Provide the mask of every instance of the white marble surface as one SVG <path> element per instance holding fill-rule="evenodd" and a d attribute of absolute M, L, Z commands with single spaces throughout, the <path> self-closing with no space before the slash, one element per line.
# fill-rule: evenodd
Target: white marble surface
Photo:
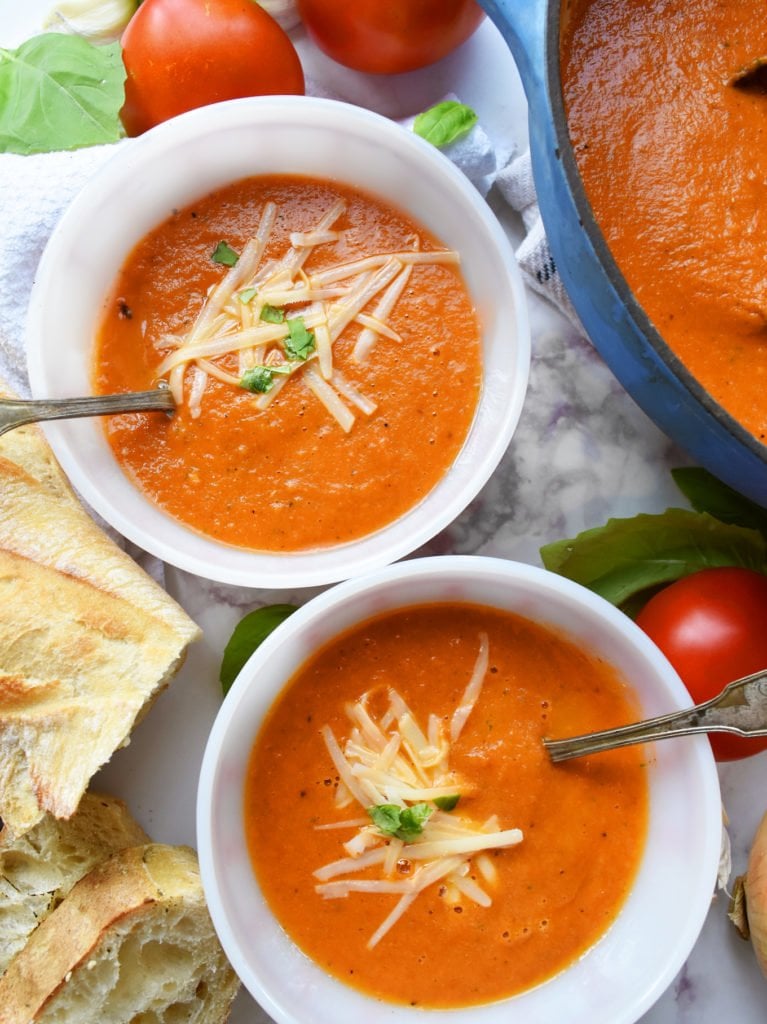
<path fill-rule="evenodd" d="M 602 523 L 609 517 L 659 511 L 671 504 L 683 504 L 669 476 L 669 468 L 687 461 L 632 402 L 590 346 L 556 310 L 530 291 L 533 355 L 529 393 L 518 430 L 504 461 L 471 507 L 425 549 L 423 553 L 478 553 L 537 563 L 539 545 Z M 180 676 L 135 734 L 130 747 L 118 753 L 96 782 L 126 798 L 146 829 L 159 841 L 194 843 L 194 805 L 196 776 L 207 733 L 221 700 L 217 676 L 222 647 L 240 616 L 253 607 L 276 600 L 306 600 L 312 593 L 246 591 L 206 584 L 196 578 L 168 568 L 165 584 L 203 628 L 206 637 L 193 651 Z M 485 24 L 466 46 L 431 70 L 381 81 L 347 73 L 322 57 L 298 34 L 299 47 L 310 77 L 330 91 L 398 118 L 411 114 L 451 91 L 476 108 L 503 161 L 514 145 L 525 146 L 526 106 L 514 65 L 493 25 Z M 740 940 L 726 919 L 727 899 L 720 894 L 714 902 L 697 946 L 675 982 L 642 1020 L 642 1024 L 717 1024 L 725 1018 L 740 1024 L 761 1024 L 767 1016 L 767 981 L 760 975 L 749 945 Z M 744 867 L 748 845 L 767 803 L 767 753 L 720 769 L 725 807 L 729 815 L 735 873 Z M 21 8 L 16 0 L 0 0 L 0 46 L 13 45 L 37 28 L 36 11 L 48 7 L 37 0 Z M 232 1024 L 264 1024 L 268 1019 L 245 993 L 237 1001 Z M 521 240 L 521 224 L 493 192 L 489 200 L 514 240 Z M 0 198 L 0 222 L 4 204 L 14 201 L 7 191 Z"/>

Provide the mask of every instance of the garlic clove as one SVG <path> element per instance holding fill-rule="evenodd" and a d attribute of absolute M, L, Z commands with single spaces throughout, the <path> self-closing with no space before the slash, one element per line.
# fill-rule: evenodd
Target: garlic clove
<path fill-rule="evenodd" d="M 79 35 L 96 44 L 115 41 L 119 39 L 128 22 L 137 9 L 138 0 L 60 0 L 47 14 L 42 26 L 44 30 Z"/>

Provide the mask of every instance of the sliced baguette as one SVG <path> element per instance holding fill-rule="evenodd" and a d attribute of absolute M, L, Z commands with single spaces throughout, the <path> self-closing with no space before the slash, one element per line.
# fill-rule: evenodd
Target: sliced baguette
<path fill-rule="evenodd" d="M 226 1020 L 239 984 L 221 949 L 205 905 L 196 857 L 190 848 L 149 844 L 120 851 L 83 877 L 64 900 L 35 931 L 22 951 L 14 958 L 0 981 L 0 1024 L 128 1024 L 135 1021 L 144 1024 L 217 1024 Z"/>
<path fill-rule="evenodd" d="M 77 881 L 98 864 L 120 849 L 149 842 L 149 837 L 132 817 L 123 801 L 110 796 L 86 793 L 80 802 L 77 813 L 66 821 L 47 815 L 32 829 L 10 846 L 0 850 L 0 976 L 5 971 L 10 961 L 23 947 L 34 930 L 59 904 Z"/>
<path fill-rule="evenodd" d="M 12 842 L 49 813 L 64 819 L 73 814 L 92 776 L 128 738 L 133 727 L 182 664 L 188 645 L 201 634 L 191 618 L 103 532 L 77 501 L 38 427 L 26 427 L 0 437 L 0 818 L 4 826 L 0 836 L 0 846 Z"/>

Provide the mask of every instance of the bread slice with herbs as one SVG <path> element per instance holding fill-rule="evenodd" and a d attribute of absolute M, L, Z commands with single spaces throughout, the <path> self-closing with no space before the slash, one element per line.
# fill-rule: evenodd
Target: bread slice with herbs
<path fill-rule="evenodd" d="M 0 849 L 0 976 L 5 971 L 12 958 L 22 949 L 32 933 L 61 902 L 76 882 L 98 864 L 119 850 L 149 842 L 149 837 L 131 815 L 123 801 L 107 795 L 85 793 L 74 816 L 66 820 L 47 815 L 32 829 L 9 846 Z"/>
<path fill-rule="evenodd" d="M 82 878 L 58 907 L 40 925 L 0 979 L 0 1024 L 165 1024 L 218 1024 L 227 1020 L 239 983 L 219 944 L 205 904 L 196 856 L 190 848 L 148 844 L 120 851 Z"/>
<path fill-rule="evenodd" d="M 29 830 L 48 813 L 64 819 L 73 814 L 92 776 L 130 736 L 132 728 L 181 666 L 188 646 L 201 632 L 176 602 L 103 532 L 77 500 L 38 427 L 29 426 L 0 437 L 0 791 L 1 847 Z"/>

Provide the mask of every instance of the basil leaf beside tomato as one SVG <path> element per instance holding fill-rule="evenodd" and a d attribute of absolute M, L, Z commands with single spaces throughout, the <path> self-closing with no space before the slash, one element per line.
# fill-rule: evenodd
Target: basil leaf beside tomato
<path fill-rule="evenodd" d="M 653 640 L 676 670 L 696 705 L 717 696 L 728 682 L 767 668 L 767 513 L 701 468 L 674 469 L 672 477 L 696 510 L 671 508 L 658 515 L 640 514 L 630 519 L 615 519 L 570 539 L 548 544 L 540 551 L 545 567 L 586 586 L 635 617 L 637 625 Z M 746 757 L 767 749 L 767 740 L 712 733 L 709 737 L 717 761 Z"/>
<path fill-rule="evenodd" d="M 763 508 L 720 481 L 702 467 L 685 467 L 671 470 L 675 483 L 696 511 L 708 513 L 723 522 L 758 530 L 767 538 L 767 511 Z"/>
<path fill-rule="evenodd" d="M 722 522 L 707 513 L 672 508 L 658 515 L 640 514 L 630 519 L 611 519 L 604 526 L 586 531 L 572 539 L 555 542 L 543 547 L 540 553 L 545 567 L 586 586 L 616 605 L 621 606 L 640 593 L 673 581 L 702 569 L 717 566 L 741 566 L 761 572 L 767 571 L 767 540 L 756 530 Z"/>
<path fill-rule="evenodd" d="M 57 150 L 68 150 L 117 141 L 124 134 L 119 116 L 123 101 L 125 73 L 119 43 L 96 47 L 79 36 L 54 33 L 47 33 L 33 37 L 15 50 L 0 49 L 0 151 L 25 155 Z"/>

